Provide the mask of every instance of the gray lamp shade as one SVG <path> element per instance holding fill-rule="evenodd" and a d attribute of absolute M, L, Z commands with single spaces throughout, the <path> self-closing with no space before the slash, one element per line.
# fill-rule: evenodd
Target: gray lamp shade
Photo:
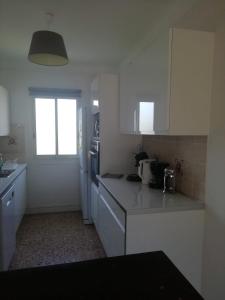
<path fill-rule="evenodd" d="M 63 39 L 61 35 L 55 32 L 49 31 L 37 31 L 33 34 L 28 57 L 28 59 L 32 62 L 36 64 L 48 66 L 59 66 L 66 65 L 68 62 L 68 58 L 66 50 Z"/>

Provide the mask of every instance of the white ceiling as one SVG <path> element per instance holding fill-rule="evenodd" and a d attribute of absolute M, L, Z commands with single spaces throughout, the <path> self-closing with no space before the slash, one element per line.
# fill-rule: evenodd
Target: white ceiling
<path fill-rule="evenodd" d="M 101 64 L 114 65 L 120 63 L 126 56 L 132 47 L 134 47 L 146 34 L 150 30 L 152 25 L 165 13 L 168 7 L 175 0 L 0 0 L 0 56 L 2 60 L 26 62 L 26 59 L 32 34 L 35 30 L 46 29 L 45 13 L 49 11 L 54 13 L 55 17 L 50 30 L 57 31 L 63 35 L 68 53 L 69 58 L 71 63 L 88 64 Z"/>
<path fill-rule="evenodd" d="M 61 33 L 64 38 L 70 62 L 70 66 L 76 65 L 77 66 L 118 66 L 141 41 L 147 37 L 156 24 L 161 22 L 163 18 L 169 18 L 172 20 L 168 24 L 177 26 L 203 30 L 213 30 L 220 14 L 224 9 L 225 0 L 0 0 L 0 66 L 9 65 L 13 66 L 18 63 L 24 66 L 31 66 L 27 59 L 31 38 L 34 31 L 46 29 L 46 12 L 51 12 L 55 15 L 53 23 L 49 29 Z M 174 19 L 178 20 L 173 24 Z"/>
<path fill-rule="evenodd" d="M 223 17 L 225 9 L 225 1 L 223 0 L 198 0 L 200 1 L 196 1 L 196 3 L 193 7 L 193 8 L 186 12 L 186 13 L 176 24 L 176 26 L 184 28 L 189 28 L 197 30 L 210 31 L 215 31 L 218 23 L 221 17 Z"/>

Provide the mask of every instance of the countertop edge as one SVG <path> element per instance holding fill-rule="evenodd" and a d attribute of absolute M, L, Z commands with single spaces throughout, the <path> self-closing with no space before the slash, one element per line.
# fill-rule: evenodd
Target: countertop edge
<path fill-rule="evenodd" d="M 27 167 L 27 164 L 25 163 L 23 164 L 18 164 L 18 165 L 14 172 L 7 178 L 1 179 L 4 180 L 5 180 L 2 186 L 0 186 L 0 197 L 16 179 Z"/>
<path fill-rule="evenodd" d="M 102 184 L 104 187 L 116 202 L 123 211 L 127 214 L 128 214 L 127 210 L 116 198 L 113 194 L 108 188 L 105 184 L 100 175 L 97 175 L 97 179 L 99 180 L 100 184 Z"/>

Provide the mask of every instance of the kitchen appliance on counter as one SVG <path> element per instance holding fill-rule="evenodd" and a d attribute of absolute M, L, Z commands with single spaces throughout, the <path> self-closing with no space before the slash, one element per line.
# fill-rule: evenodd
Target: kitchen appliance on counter
<path fill-rule="evenodd" d="M 141 182 L 142 181 L 140 177 L 136 174 L 128 174 L 126 178 L 127 181 L 136 182 Z"/>
<path fill-rule="evenodd" d="M 165 162 L 163 162 L 156 160 L 151 162 L 151 167 L 152 177 L 150 181 L 149 186 L 152 188 L 159 189 L 163 189 L 164 187 L 164 171 L 169 165 L 169 163 Z"/>
<path fill-rule="evenodd" d="M 140 167 L 140 161 L 145 160 L 149 158 L 146 152 L 141 151 L 141 152 L 135 154 L 135 167 Z M 137 174 L 128 174 L 127 178 L 126 176 L 127 181 L 138 182 L 142 181 L 142 178 Z"/>
<path fill-rule="evenodd" d="M 151 163 L 156 160 L 154 159 L 144 159 L 139 161 L 138 174 L 142 181 L 142 184 L 149 184 L 152 179 L 153 179 L 153 175 L 151 169 Z"/>
<path fill-rule="evenodd" d="M 171 168 L 165 168 L 164 173 L 164 187 L 163 192 L 165 193 L 167 192 L 171 193 L 175 193 L 176 189 L 176 181 L 175 170 Z"/>
<path fill-rule="evenodd" d="M 150 158 L 149 157 L 146 152 L 140 152 L 136 154 L 135 155 L 135 163 L 136 161 L 135 166 L 138 167 L 139 167 L 139 162 L 142 160 Z"/>

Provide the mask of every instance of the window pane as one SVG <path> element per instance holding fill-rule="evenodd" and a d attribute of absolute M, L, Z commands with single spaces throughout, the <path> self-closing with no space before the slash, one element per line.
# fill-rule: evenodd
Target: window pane
<path fill-rule="evenodd" d="M 35 101 L 36 123 L 36 151 L 37 155 L 54 155 L 56 154 L 55 139 L 56 141 L 55 132 L 55 100 L 53 99 L 36 98 Z"/>
<path fill-rule="evenodd" d="M 154 131 L 154 102 L 139 102 L 139 131 L 142 133 L 150 133 Z"/>
<path fill-rule="evenodd" d="M 93 100 L 93 106 L 95 106 L 99 107 L 99 100 Z"/>
<path fill-rule="evenodd" d="M 77 109 L 77 101 L 72 99 L 58 99 L 57 103 L 58 107 L 58 154 L 61 155 L 73 155 L 77 154 L 77 123 L 76 119 Z"/>

